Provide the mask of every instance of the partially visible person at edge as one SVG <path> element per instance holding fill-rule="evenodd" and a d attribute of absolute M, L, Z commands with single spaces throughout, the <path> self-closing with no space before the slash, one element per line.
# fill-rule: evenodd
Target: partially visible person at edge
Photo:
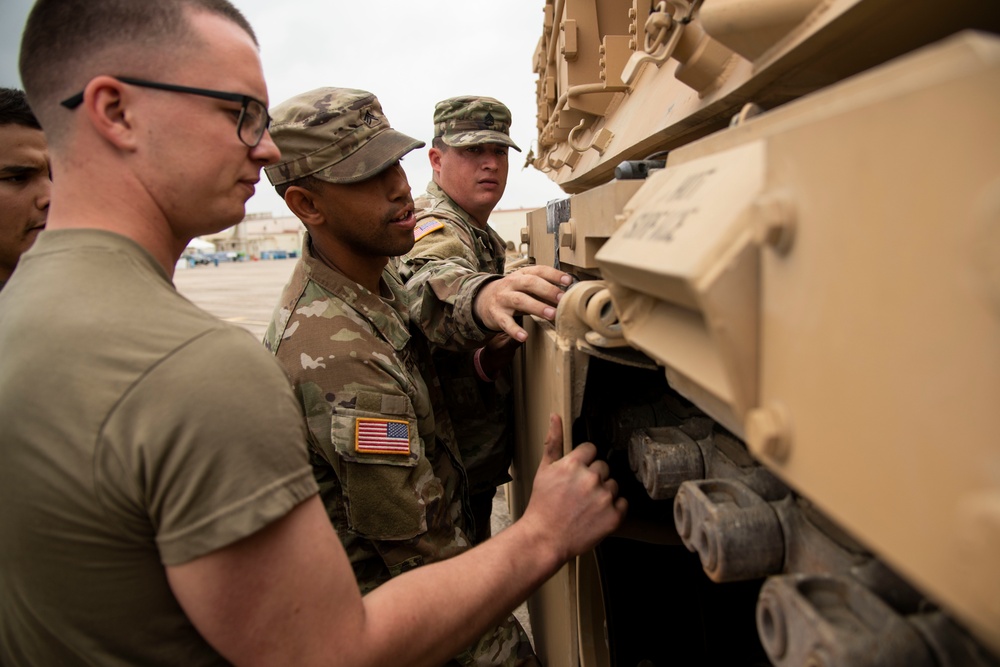
<path fill-rule="evenodd" d="M 0 299 L 0 347 L 19 350 L 0 365 L 0 663 L 4 665 L 441 665 L 504 616 L 571 557 L 589 549 L 621 521 L 625 504 L 591 444 L 578 447 L 557 461 L 559 418 L 555 417 L 525 516 L 484 546 L 395 578 L 362 598 L 343 548 L 325 512 L 308 461 L 306 423 L 283 370 L 251 335 L 200 310 L 175 292 L 171 270 L 192 237 L 219 231 L 240 221 L 261 169 L 281 157 L 268 132 L 267 93 L 253 31 L 242 15 L 226 0 L 37 0 L 22 38 L 20 70 L 29 101 L 46 132 L 55 176 L 48 227 L 24 256 Z"/>
<path fill-rule="evenodd" d="M 2 290 L 11 276 L 21 256 L 34 242 L 39 233 L 45 226 L 48 211 L 51 180 L 46 140 L 39 124 L 29 105 L 23 91 L 12 88 L 0 88 L 0 290 Z"/>
<path fill-rule="evenodd" d="M 490 97 L 462 96 L 439 101 L 434 110 L 434 137 L 428 153 L 433 175 L 426 192 L 416 200 L 415 246 L 399 262 L 399 269 L 413 300 L 412 315 L 423 328 L 436 327 L 440 312 L 448 307 L 442 285 L 454 285 L 478 275 L 504 275 L 507 250 L 505 241 L 487 224 L 490 215 L 504 193 L 508 174 L 508 148 L 520 150 L 508 135 L 512 117 L 507 106 Z M 478 350 L 458 351 L 439 346 L 434 349 L 434 363 L 440 377 L 469 480 L 475 527 L 474 542 L 479 543 L 490 536 L 493 501 L 497 487 L 509 481 L 514 448 L 512 376 L 511 361 L 524 333 L 519 327 L 493 335 Z M 517 270 L 514 276 L 546 269 L 536 266 Z"/>
<path fill-rule="evenodd" d="M 413 244 L 413 204 L 401 157 L 425 144 L 392 129 L 375 95 L 363 90 L 326 87 L 296 96 L 272 109 L 272 136 L 282 153 L 281 163 L 265 167 L 269 180 L 307 229 L 300 258 L 285 288 L 265 337 L 265 344 L 283 366 L 304 409 L 310 429 L 310 458 L 324 504 L 346 550 L 363 594 L 403 572 L 456 555 L 470 548 L 467 489 L 463 468 L 424 335 L 410 326 L 407 294 L 388 258 L 405 253 Z M 529 639 L 512 615 L 448 664 L 452 665 L 537 665 Z M 453 325 L 455 342 L 476 346 L 485 337 L 470 313 L 460 311 Z"/>

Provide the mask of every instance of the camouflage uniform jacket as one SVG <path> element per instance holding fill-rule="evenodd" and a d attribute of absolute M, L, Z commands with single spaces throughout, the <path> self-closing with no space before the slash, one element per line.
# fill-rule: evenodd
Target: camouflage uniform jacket
<path fill-rule="evenodd" d="M 265 337 L 265 345 L 282 364 L 303 407 L 310 431 L 310 458 L 325 507 L 345 547 L 363 593 L 406 570 L 452 556 L 468 547 L 466 484 L 446 412 L 435 413 L 430 390 L 440 391 L 430 367 L 428 345 L 418 331 L 411 336 L 405 292 L 396 273 L 387 267 L 380 280 L 381 296 L 374 294 L 315 258 L 307 235 L 302 256 L 286 286 Z M 431 388 L 423 377 L 429 372 Z"/>
<path fill-rule="evenodd" d="M 399 269 L 411 298 L 411 315 L 422 330 L 432 330 L 451 308 L 450 294 L 469 290 L 462 285 L 483 274 L 503 275 L 506 250 L 503 239 L 491 228 L 482 229 L 472 222 L 469 215 L 435 183 L 431 182 L 426 192 L 416 200 L 416 242 L 412 250 L 399 260 Z M 435 367 L 442 384 L 472 494 L 488 491 L 510 480 L 509 471 L 513 450 L 511 368 L 504 369 L 494 382 L 484 382 L 477 375 L 472 360 L 473 351 L 444 350 L 431 334 Z M 473 293 L 467 306 L 471 312 Z"/>
<path fill-rule="evenodd" d="M 269 324 L 264 343 L 283 366 L 302 405 L 309 428 L 309 454 L 323 503 L 350 559 L 362 593 L 409 569 L 453 556 L 469 547 L 466 484 L 441 392 L 431 364 L 429 345 L 418 330 L 411 332 L 406 293 L 395 269 L 387 267 L 380 282 L 381 294 L 377 296 L 314 257 L 307 234 L 302 253 Z M 512 614 L 448 663 L 446 667 L 524 667 L 537 664 L 528 636 Z"/>

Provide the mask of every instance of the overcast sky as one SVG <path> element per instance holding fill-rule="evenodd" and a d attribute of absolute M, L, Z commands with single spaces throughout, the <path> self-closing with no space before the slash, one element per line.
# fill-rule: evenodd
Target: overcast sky
<path fill-rule="evenodd" d="M 512 108 L 512 136 L 523 152 L 511 151 L 509 181 L 498 209 L 535 208 L 564 194 L 545 176 L 532 168 L 522 169 L 524 157 L 535 142 L 535 77 L 531 62 L 542 28 L 544 0 L 508 0 L 502 3 L 483 0 L 383 0 L 377 3 L 327 0 L 233 0 L 257 32 L 272 106 L 296 94 L 321 86 L 361 88 L 375 93 L 394 128 L 430 144 L 434 103 L 447 97 L 469 94 L 494 96 Z M 0 86 L 21 87 L 17 64 L 20 34 L 33 0 L 0 0 Z M 415 196 L 423 191 L 431 175 L 425 148 L 411 153 L 402 161 Z M 263 175 L 255 196 L 248 202 L 247 211 L 287 215 L 287 210 Z"/>

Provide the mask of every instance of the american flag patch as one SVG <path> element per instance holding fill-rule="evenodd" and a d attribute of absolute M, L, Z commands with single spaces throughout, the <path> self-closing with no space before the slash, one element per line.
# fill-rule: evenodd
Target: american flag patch
<path fill-rule="evenodd" d="M 419 240 L 428 234 L 444 227 L 444 223 L 439 220 L 431 218 L 424 222 L 417 225 L 414 229 L 414 237 L 415 241 Z"/>
<path fill-rule="evenodd" d="M 364 418 L 356 418 L 356 430 L 355 449 L 357 453 L 380 454 L 393 454 L 410 455 L 409 426 L 408 422 L 391 420 Z"/>

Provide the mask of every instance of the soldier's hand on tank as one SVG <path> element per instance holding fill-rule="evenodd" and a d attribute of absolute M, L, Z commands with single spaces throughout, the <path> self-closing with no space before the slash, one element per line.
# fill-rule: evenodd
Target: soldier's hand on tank
<path fill-rule="evenodd" d="M 544 523 L 541 534 L 552 539 L 552 546 L 565 560 L 588 551 L 619 526 L 627 511 L 627 500 L 618 496 L 618 485 L 611 477 L 607 463 L 596 459 L 598 449 L 591 443 L 583 443 L 562 457 L 562 424 L 560 416 L 552 414 L 550 418 L 549 430 L 545 443 L 545 450 L 534 480 L 530 500 L 522 520 L 536 520 Z"/>
<path fill-rule="evenodd" d="M 552 267 L 535 265 L 516 270 L 500 279 L 487 282 L 477 293 L 473 306 L 476 316 L 486 328 L 502 332 L 521 342 L 527 339 L 527 333 L 513 318 L 518 314 L 534 315 L 553 321 L 555 316 L 555 307 L 566 289 L 573 281 L 572 276 Z"/>

